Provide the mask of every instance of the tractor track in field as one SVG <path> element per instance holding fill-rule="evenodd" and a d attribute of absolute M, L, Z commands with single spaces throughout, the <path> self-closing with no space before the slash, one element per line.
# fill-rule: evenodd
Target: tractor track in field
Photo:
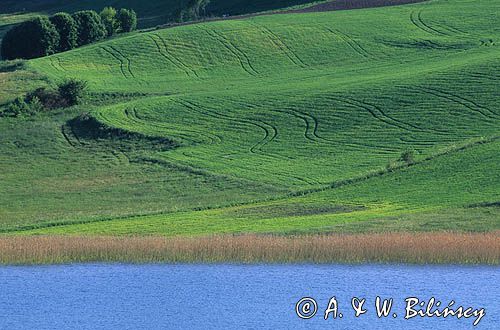
<path fill-rule="evenodd" d="M 303 121 L 305 125 L 304 138 L 313 142 L 319 142 L 316 140 L 321 140 L 321 138 L 317 136 L 316 132 L 318 123 L 316 119 L 310 115 L 304 113 L 290 108 L 284 108 L 284 111 L 278 110 L 271 110 L 276 112 L 288 114 Z"/>
<path fill-rule="evenodd" d="M 307 68 L 308 66 L 283 40 L 282 38 L 268 28 L 264 26 L 253 23 L 251 24 L 261 30 L 264 35 L 278 48 L 279 48 L 284 55 L 295 65 L 302 68 Z"/>
<path fill-rule="evenodd" d="M 190 77 L 190 75 L 189 71 L 185 70 L 185 68 L 181 67 L 166 54 L 163 51 L 160 45 L 157 40 L 153 37 L 153 35 L 158 36 L 155 34 L 150 34 L 149 36 L 156 46 L 158 50 L 158 53 L 163 57 L 170 63 L 175 67 L 176 67 L 182 71 L 184 72 L 187 77 Z"/>
<path fill-rule="evenodd" d="M 481 115 L 486 119 L 491 120 L 498 120 L 500 115 L 488 108 L 480 105 L 473 101 L 460 96 L 450 92 L 443 91 L 438 89 L 427 87 L 421 87 L 413 86 L 412 89 L 417 90 L 423 93 L 433 95 L 440 98 L 459 104 L 472 111 Z"/>
<path fill-rule="evenodd" d="M 366 147 L 372 149 L 382 151 L 385 153 L 390 153 L 399 152 L 400 149 L 379 145 L 360 142 L 349 142 L 324 138 L 318 134 L 319 124 L 319 120 L 314 116 L 308 113 L 297 110 L 290 107 L 286 107 L 282 110 L 278 109 L 273 109 L 273 104 L 266 104 L 267 108 L 274 112 L 282 114 L 287 114 L 299 119 L 304 122 L 305 126 L 304 138 L 309 141 L 317 143 L 332 144 L 332 143 L 341 144 L 354 150 L 360 150 Z M 254 107 L 258 107 L 259 105 L 246 103 Z"/>
<path fill-rule="evenodd" d="M 264 138 L 250 148 L 250 153 L 258 153 L 258 151 L 263 152 L 262 147 L 271 142 L 279 135 L 277 129 L 266 123 L 261 124 L 257 122 L 251 120 L 247 120 L 240 118 L 237 119 L 233 117 L 228 115 L 222 114 L 212 109 L 208 109 L 207 106 L 203 107 L 190 101 L 184 100 L 177 100 L 180 104 L 189 109 L 198 113 L 201 113 L 217 120 L 221 120 L 222 119 L 232 123 L 237 122 L 245 126 L 251 125 L 252 126 L 257 127 L 263 130 L 265 134 Z M 265 125 L 271 126 L 271 130 L 267 127 Z"/>
<path fill-rule="evenodd" d="M 169 60 L 172 64 L 181 70 L 185 72 L 186 75 L 190 76 L 194 75 L 196 78 L 200 78 L 197 72 L 191 68 L 180 59 L 173 54 L 169 51 L 168 44 L 166 41 L 160 34 L 156 33 L 152 33 L 152 35 L 156 36 L 163 46 L 163 52 L 159 49 L 161 48 L 159 44 L 151 37 L 157 46 L 160 53 L 164 57 Z"/>
<path fill-rule="evenodd" d="M 355 53 L 364 58 L 373 58 L 373 56 L 363 47 L 360 44 L 347 34 L 340 31 L 341 30 L 330 28 L 332 27 L 324 26 L 325 29 L 332 34 L 339 38 L 347 44 Z"/>
<path fill-rule="evenodd" d="M 59 57 L 55 57 L 51 56 L 49 58 L 50 65 L 57 71 L 61 71 L 64 72 L 67 70 L 62 66 L 61 62 L 61 60 Z M 56 63 L 57 60 L 57 65 Z"/>
<path fill-rule="evenodd" d="M 56 66 L 54 62 L 54 58 L 53 57 L 49 57 L 49 61 L 50 65 L 55 69 L 53 70 L 60 71 L 60 69 Z"/>
<path fill-rule="evenodd" d="M 129 79 L 129 78 L 125 72 L 124 65 L 125 67 L 123 60 L 114 53 L 108 49 L 104 47 L 100 47 L 101 49 L 112 56 L 112 57 L 120 62 L 120 70 L 122 74 L 125 79 Z"/>
<path fill-rule="evenodd" d="M 135 76 L 131 68 L 131 60 L 120 51 L 111 45 L 108 45 L 108 47 L 116 53 L 126 61 L 125 67 L 126 65 L 127 70 L 134 79 L 135 77 Z"/>
<path fill-rule="evenodd" d="M 64 67 L 62 63 L 61 59 L 58 55 L 56 58 L 58 63 L 58 65 L 61 69 L 63 72 L 67 71 Z"/>
<path fill-rule="evenodd" d="M 167 124 L 162 124 L 157 122 L 147 121 L 143 119 L 138 115 L 137 108 L 131 108 L 133 109 L 126 108 L 124 111 L 125 116 L 130 120 L 140 125 L 147 126 L 152 126 L 161 129 L 172 129 L 172 127 Z M 194 135 L 205 139 L 210 145 L 215 144 L 222 142 L 222 138 L 218 135 L 206 133 L 201 133 L 198 131 L 187 129 L 183 129 L 184 132 L 192 133 Z M 189 140 L 193 140 L 193 135 L 185 134 L 181 132 L 177 132 L 174 134 L 183 137 Z M 202 142 L 197 141 L 201 144 Z"/>
<path fill-rule="evenodd" d="M 264 132 L 264 137 L 249 148 L 249 153 L 256 154 L 276 159 L 292 159 L 289 157 L 271 154 L 264 151 L 263 148 L 277 138 L 279 134 L 278 128 L 266 122 L 258 120 L 254 121 L 249 119 L 237 118 L 217 112 L 216 110 L 205 107 L 187 100 L 177 100 L 177 102 L 187 108 L 198 113 L 201 113 L 211 117 L 217 120 L 224 120 L 233 123 L 237 123 L 244 126 L 252 126 L 257 127 Z"/>
<path fill-rule="evenodd" d="M 307 140 L 314 142 L 318 142 L 318 140 L 322 140 L 327 141 L 321 137 L 317 135 L 318 126 L 318 122 L 317 118 L 310 114 L 300 111 L 288 106 L 286 107 L 275 108 L 272 104 L 267 104 L 268 109 L 273 112 L 283 114 L 289 115 L 302 121 L 305 125 L 304 138 Z M 255 104 L 245 103 L 255 108 L 260 105 Z"/>
<path fill-rule="evenodd" d="M 470 72 L 472 73 L 468 73 L 468 75 L 474 78 L 479 79 L 484 79 L 492 81 L 497 82 L 500 80 L 500 77 L 498 77 L 479 72 Z"/>
<path fill-rule="evenodd" d="M 214 30 L 202 28 L 202 30 L 206 32 L 210 37 L 218 42 L 225 48 L 235 57 L 237 58 L 243 70 L 252 76 L 256 76 L 260 74 L 253 66 L 248 56 L 236 46 L 228 39 L 222 34 Z"/>
<path fill-rule="evenodd" d="M 410 20 L 414 26 L 427 33 L 440 36 L 442 37 L 445 36 L 450 36 L 450 34 L 439 30 L 431 26 L 425 22 L 422 18 L 422 13 L 423 9 L 418 11 L 412 11 L 410 15 Z"/>
<path fill-rule="evenodd" d="M 372 117 L 385 124 L 393 127 L 401 129 L 408 132 L 418 132 L 416 133 L 428 132 L 433 134 L 448 135 L 448 133 L 438 130 L 420 127 L 397 119 L 387 114 L 379 107 L 375 105 L 364 102 L 359 100 L 343 97 L 329 96 L 330 99 L 338 102 L 348 104 L 355 107 L 363 109 L 370 113 Z"/>
<path fill-rule="evenodd" d="M 64 124 L 60 127 L 61 133 L 64 139 L 72 148 L 76 149 L 77 147 L 77 145 L 73 142 L 69 136 L 68 132 L 66 131 L 68 128 L 67 124 Z"/>
<path fill-rule="evenodd" d="M 84 150 L 88 152 L 89 146 L 83 143 L 78 136 L 71 125 L 67 124 L 63 124 L 60 128 L 61 133 L 65 141 L 70 145 L 72 149 L 77 150 Z M 118 162 L 118 164 L 130 164 L 130 159 L 127 154 L 121 151 L 112 150 L 112 151 L 106 153 L 106 155 L 111 154 Z M 73 139 L 77 141 L 75 143 Z"/>
<path fill-rule="evenodd" d="M 470 33 L 466 31 L 464 31 L 458 28 L 454 27 L 450 25 L 445 25 L 447 24 L 433 22 L 434 25 L 439 26 L 440 29 L 447 31 L 452 34 L 459 35 L 467 36 L 471 34 Z"/>

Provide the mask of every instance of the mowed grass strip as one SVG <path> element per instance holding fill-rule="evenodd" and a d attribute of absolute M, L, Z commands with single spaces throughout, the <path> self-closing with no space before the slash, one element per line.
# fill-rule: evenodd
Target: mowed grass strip
<path fill-rule="evenodd" d="M 438 264 L 446 263 L 467 264 L 491 264 L 498 265 L 500 261 L 500 232 L 470 234 L 447 232 L 449 233 L 428 233 L 414 234 L 406 233 L 304 236 L 296 237 L 246 235 L 242 236 L 214 236 L 198 238 L 128 237 L 124 238 L 108 237 L 75 237 L 53 236 L 21 237 L 0 237 L 0 264 L 50 264 L 84 262 L 185 263 L 345 263 L 415 263 Z"/>

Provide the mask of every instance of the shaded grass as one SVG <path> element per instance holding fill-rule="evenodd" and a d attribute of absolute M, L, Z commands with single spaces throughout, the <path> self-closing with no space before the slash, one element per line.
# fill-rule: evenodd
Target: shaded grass
<path fill-rule="evenodd" d="M 345 235 L 333 235 L 289 237 L 247 235 L 241 236 L 217 236 L 193 238 L 129 237 L 125 238 L 107 237 L 76 237 L 54 236 L 20 237 L 0 237 L 0 264 L 48 264 L 90 262 L 172 263 L 338 263 L 418 263 L 447 264 L 500 264 L 500 233 L 470 234 L 448 232 L 417 234 L 404 233 Z"/>

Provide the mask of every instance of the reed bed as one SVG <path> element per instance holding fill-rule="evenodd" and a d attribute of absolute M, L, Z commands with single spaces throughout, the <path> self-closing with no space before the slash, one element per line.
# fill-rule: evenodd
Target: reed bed
<path fill-rule="evenodd" d="M 159 237 L 119 237 L 27 236 L 23 237 L 7 236 L 0 238 L 0 264 L 48 264 L 98 262 L 155 263 L 398 263 L 461 264 L 500 264 L 500 231 L 488 233 L 398 233 L 374 234 L 349 234 L 293 236 L 247 235 L 236 236 L 226 235 L 206 237 L 177 237 L 173 238 Z"/>

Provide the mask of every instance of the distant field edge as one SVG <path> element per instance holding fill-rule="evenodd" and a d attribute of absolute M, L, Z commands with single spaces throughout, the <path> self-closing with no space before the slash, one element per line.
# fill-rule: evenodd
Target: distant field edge
<path fill-rule="evenodd" d="M 170 28 L 180 26 L 191 25 L 206 22 L 229 20 L 244 19 L 259 16 L 281 14 L 295 14 L 321 12 L 348 10 L 363 9 L 393 6 L 412 4 L 433 1 L 431 0 L 336 0 L 330 1 L 318 2 L 307 5 L 298 6 L 298 8 L 292 7 L 275 10 L 246 14 L 222 17 L 217 16 L 205 18 L 200 20 L 190 21 L 178 23 L 168 23 L 160 25 L 155 28 L 146 29 L 143 31 L 148 31 L 152 29 Z"/>
<path fill-rule="evenodd" d="M 332 11 L 341 10 L 349 10 L 356 9 L 373 8 L 380 7 L 401 5 L 417 3 L 431 1 L 429 0 L 334 0 L 311 5 L 312 6 L 306 6 L 303 8 L 287 11 L 291 13 L 316 12 Z"/>
<path fill-rule="evenodd" d="M 247 235 L 220 235 L 191 238 L 185 237 L 166 238 L 162 237 L 114 237 L 58 236 L 4 237 L 0 238 L 0 265 L 23 265 L 85 263 L 202 263 L 206 264 L 229 263 L 255 264 L 260 263 L 279 264 L 302 263 L 323 264 L 344 263 L 348 264 L 371 263 L 404 264 L 443 264 L 500 265 L 500 231 L 487 233 L 461 233 L 451 232 L 429 233 L 340 234 L 295 236 Z"/>

